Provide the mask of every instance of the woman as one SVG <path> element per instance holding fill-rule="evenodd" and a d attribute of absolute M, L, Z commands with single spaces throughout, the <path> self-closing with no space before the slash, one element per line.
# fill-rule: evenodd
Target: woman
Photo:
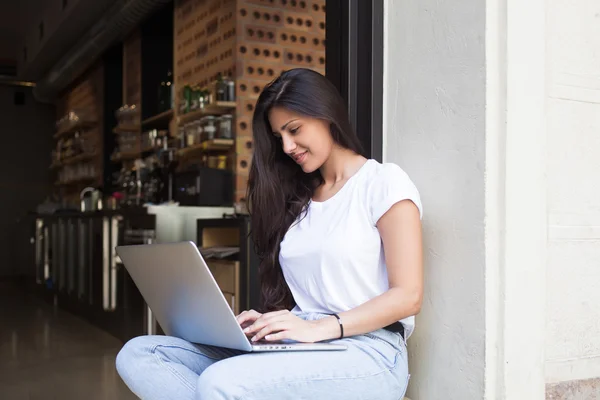
<path fill-rule="evenodd" d="M 145 399 L 360 399 L 395 400 L 403 398 L 408 382 L 406 340 L 414 330 L 414 316 L 419 312 L 422 300 L 421 206 L 418 192 L 409 177 L 397 166 L 363 158 L 357 137 L 352 131 L 343 100 L 330 82 L 318 73 L 305 69 L 294 69 L 283 74 L 265 88 L 259 97 L 253 119 L 254 153 L 250 173 L 248 196 L 253 238 L 261 263 L 260 269 L 264 314 L 252 310 L 241 313 L 237 318 L 251 340 L 275 341 L 289 339 L 301 342 L 341 342 L 349 348 L 345 351 L 327 352 L 249 353 L 189 343 L 176 337 L 144 336 L 129 341 L 117 356 L 117 370 L 132 392 Z"/>

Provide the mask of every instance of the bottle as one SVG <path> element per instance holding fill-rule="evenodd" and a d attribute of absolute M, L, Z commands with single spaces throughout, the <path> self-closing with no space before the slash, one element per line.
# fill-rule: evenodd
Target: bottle
<path fill-rule="evenodd" d="M 167 107 L 167 93 L 166 93 L 169 88 L 167 88 L 166 83 L 165 81 L 161 81 L 159 85 L 158 92 L 158 113 L 165 111 Z"/>
<path fill-rule="evenodd" d="M 228 79 L 227 82 L 226 101 L 233 102 L 236 100 L 235 97 L 235 81 L 232 79 Z"/>
<path fill-rule="evenodd" d="M 186 113 L 190 112 L 191 106 L 192 89 L 189 84 L 184 86 L 183 93 L 184 105 L 185 103 L 184 109 L 184 113 Z"/>
<path fill-rule="evenodd" d="M 219 101 L 225 101 L 226 97 L 226 84 L 223 79 L 223 78 L 220 72 L 217 77 L 216 88 L 216 100 Z"/>
<path fill-rule="evenodd" d="M 175 95 L 173 78 L 172 73 L 173 72 L 169 69 L 167 72 L 166 87 L 167 85 L 167 96 L 166 103 L 167 109 L 174 109 L 174 101 Z"/>

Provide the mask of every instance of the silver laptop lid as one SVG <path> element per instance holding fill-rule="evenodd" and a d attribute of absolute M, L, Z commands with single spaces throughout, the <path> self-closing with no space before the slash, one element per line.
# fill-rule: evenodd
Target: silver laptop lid
<path fill-rule="evenodd" d="M 116 251 L 164 331 L 167 335 L 181 338 L 193 343 L 199 343 L 248 351 L 252 351 L 252 346 L 237 322 L 233 313 L 196 246 L 192 241 L 176 243 L 124 246 L 117 246 Z"/>

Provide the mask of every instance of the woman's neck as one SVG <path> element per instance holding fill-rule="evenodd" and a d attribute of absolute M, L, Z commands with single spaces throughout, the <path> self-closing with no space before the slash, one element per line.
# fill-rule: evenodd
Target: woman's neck
<path fill-rule="evenodd" d="M 341 181 L 345 181 L 357 172 L 362 166 L 366 162 L 366 158 L 350 150 L 335 146 L 337 147 L 333 148 L 329 157 L 321 167 L 320 172 L 324 180 L 324 184 L 327 186 L 332 186 Z"/>

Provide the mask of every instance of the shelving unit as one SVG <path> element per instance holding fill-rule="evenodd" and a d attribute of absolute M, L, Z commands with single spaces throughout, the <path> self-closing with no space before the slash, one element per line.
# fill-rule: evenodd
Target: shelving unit
<path fill-rule="evenodd" d="M 111 156 L 111 161 L 117 163 L 119 163 L 125 161 L 134 160 L 140 156 L 140 152 L 138 151 L 136 152 L 135 152 L 118 153 L 112 157 Z"/>
<path fill-rule="evenodd" d="M 55 186 L 59 186 L 63 187 L 81 184 L 84 183 L 89 183 L 94 181 L 97 179 L 97 175 L 92 177 L 84 177 L 62 182 L 60 181 L 55 182 Z"/>
<path fill-rule="evenodd" d="M 62 127 L 54 134 L 54 139 L 58 139 L 64 136 L 66 136 L 80 130 L 86 130 L 95 126 L 97 121 L 76 120 L 78 121 L 72 121 Z"/>
<path fill-rule="evenodd" d="M 203 142 L 199 144 L 186 147 L 181 149 L 177 152 L 178 156 L 182 157 L 186 157 L 200 152 L 223 151 L 229 150 L 233 148 L 234 144 L 234 139 L 212 139 Z"/>
<path fill-rule="evenodd" d="M 239 248 L 239 252 L 231 256 L 222 259 L 205 257 L 208 266 L 228 303 L 236 314 L 243 310 L 259 308 L 258 258 L 254 252 L 253 244 L 249 236 L 250 228 L 249 218 L 244 216 L 228 217 L 220 219 L 197 219 L 197 244 L 201 252 L 205 249 L 219 247 Z"/>
<path fill-rule="evenodd" d="M 98 154 L 94 153 L 90 153 L 88 154 L 84 153 L 76 156 L 65 159 L 58 163 L 53 164 L 49 167 L 52 169 L 60 168 L 66 165 L 70 165 L 85 161 L 88 161 L 94 158 Z"/>
<path fill-rule="evenodd" d="M 191 112 L 179 115 L 178 120 L 178 124 L 181 125 L 186 123 L 191 122 L 206 116 L 214 116 L 226 114 L 235 112 L 237 102 L 222 102 L 218 101 L 208 105 L 198 110 L 191 111 Z"/>
<path fill-rule="evenodd" d="M 117 125 L 117 126 L 113 128 L 112 132 L 115 134 L 129 133 L 132 132 L 139 132 L 141 128 L 139 127 L 141 126 L 132 125 L 126 126 L 128 125 Z"/>
<path fill-rule="evenodd" d="M 175 112 L 171 109 L 158 114 L 153 116 L 142 121 L 142 127 L 147 128 L 155 126 L 155 125 L 168 124 L 173 117 L 174 113 Z"/>

